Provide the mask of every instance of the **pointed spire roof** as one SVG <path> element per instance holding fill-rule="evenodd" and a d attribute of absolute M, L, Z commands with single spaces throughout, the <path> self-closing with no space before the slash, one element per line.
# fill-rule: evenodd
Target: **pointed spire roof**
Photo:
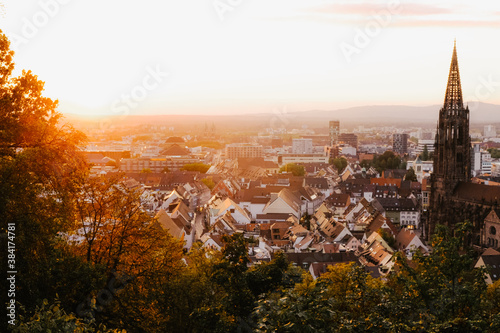
<path fill-rule="evenodd" d="M 451 64 L 449 74 L 444 103 L 444 108 L 450 110 L 457 110 L 463 108 L 463 102 L 461 86 L 457 55 L 456 48 L 456 41 L 455 39 Z"/>

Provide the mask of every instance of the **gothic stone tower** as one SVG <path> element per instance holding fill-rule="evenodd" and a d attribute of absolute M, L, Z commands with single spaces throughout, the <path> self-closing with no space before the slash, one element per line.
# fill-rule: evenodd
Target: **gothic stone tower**
<path fill-rule="evenodd" d="M 447 225 L 451 227 L 458 222 L 453 219 L 454 214 L 451 210 L 450 200 L 456 187 L 459 182 L 468 182 L 470 178 L 470 147 L 469 124 L 469 107 L 464 108 L 462 94 L 456 48 L 456 42 L 453 51 L 443 108 L 440 109 L 436 136 L 433 166 L 434 169 L 431 178 L 430 219 L 428 233 L 428 239 L 433 234 L 436 223 Z"/>

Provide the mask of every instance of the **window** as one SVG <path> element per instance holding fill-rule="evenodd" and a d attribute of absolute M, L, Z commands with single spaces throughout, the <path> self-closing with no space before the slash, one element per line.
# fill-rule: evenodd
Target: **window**
<path fill-rule="evenodd" d="M 489 230 L 491 235 L 495 235 L 496 233 L 496 228 L 493 226 L 491 226 Z"/>

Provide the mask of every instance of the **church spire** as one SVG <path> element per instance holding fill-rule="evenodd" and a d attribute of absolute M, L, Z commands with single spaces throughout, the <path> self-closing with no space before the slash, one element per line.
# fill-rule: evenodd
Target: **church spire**
<path fill-rule="evenodd" d="M 452 58 L 444 102 L 443 106 L 439 112 L 439 117 L 437 130 L 434 147 L 434 156 L 433 171 L 431 175 L 431 182 L 429 236 L 433 234 L 435 225 L 438 223 L 452 225 L 458 221 L 453 220 L 447 208 L 454 192 L 458 184 L 462 182 L 468 182 L 470 179 L 470 157 L 469 114 L 468 106 L 464 108 L 458 64 L 456 46 L 455 42 Z"/>
<path fill-rule="evenodd" d="M 457 55 L 456 46 L 456 41 L 455 39 L 451 64 L 448 78 L 448 82 L 445 95 L 444 105 L 443 107 L 449 111 L 463 109 L 463 102 L 461 86 Z"/>

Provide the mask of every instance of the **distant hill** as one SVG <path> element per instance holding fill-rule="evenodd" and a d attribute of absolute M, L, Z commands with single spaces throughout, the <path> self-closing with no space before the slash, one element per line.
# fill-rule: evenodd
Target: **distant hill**
<path fill-rule="evenodd" d="M 170 114 L 162 115 L 160 111 L 155 115 L 138 115 L 94 117 L 85 116 L 81 109 L 70 109 L 67 104 L 61 111 L 69 122 L 87 127 L 102 126 L 102 124 L 125 125 L 129 126 L 145 124 L 154 124 L 174 127 L 178 130 L 201 129 L 206 124 L 210 126 L 213 122 L 219 130 L 233 129 L 240 130 L 252 130 L 266 128 L 297 128 L 305 125 L 316 128 L 327 127 L 328 121 L 336 119 L 341 121 L 342 126 L 373 125 L 413 125 L 433 127 L 438 119 L 438 112 L 441 106 L 437 105 L 426 106 L 382 105 L 363 106 L 333 110 L 312 110 L 279 114 L 272 113 L 221 115 L 174 115 Z M 500 105 L 481 103 L 470 104 L 471 125 L 500 123 Z M 73 114 L 67 112 L 71 110 L 79 114 Z"/>
<path fill-rule="evenodd" d="M 392 123 L 400 123 L 401 121 L 412 122 L 430 122 L 435 123 L 438 119 L 438 115 L 441 105 L 436 105 L 417 107 L 419 106 L 391 105 L 376 105 L 372 106 L 363 106 L 327 111 L 315 110 L 293 113 L 298 117 L 302 118 L 333 119 L 337 119 L 347 121 L 358 121 Z M 471 103 L 469 106 L 471 123 L 495 123 L 500 122 L 500 105 L 483 103 Z"/>

